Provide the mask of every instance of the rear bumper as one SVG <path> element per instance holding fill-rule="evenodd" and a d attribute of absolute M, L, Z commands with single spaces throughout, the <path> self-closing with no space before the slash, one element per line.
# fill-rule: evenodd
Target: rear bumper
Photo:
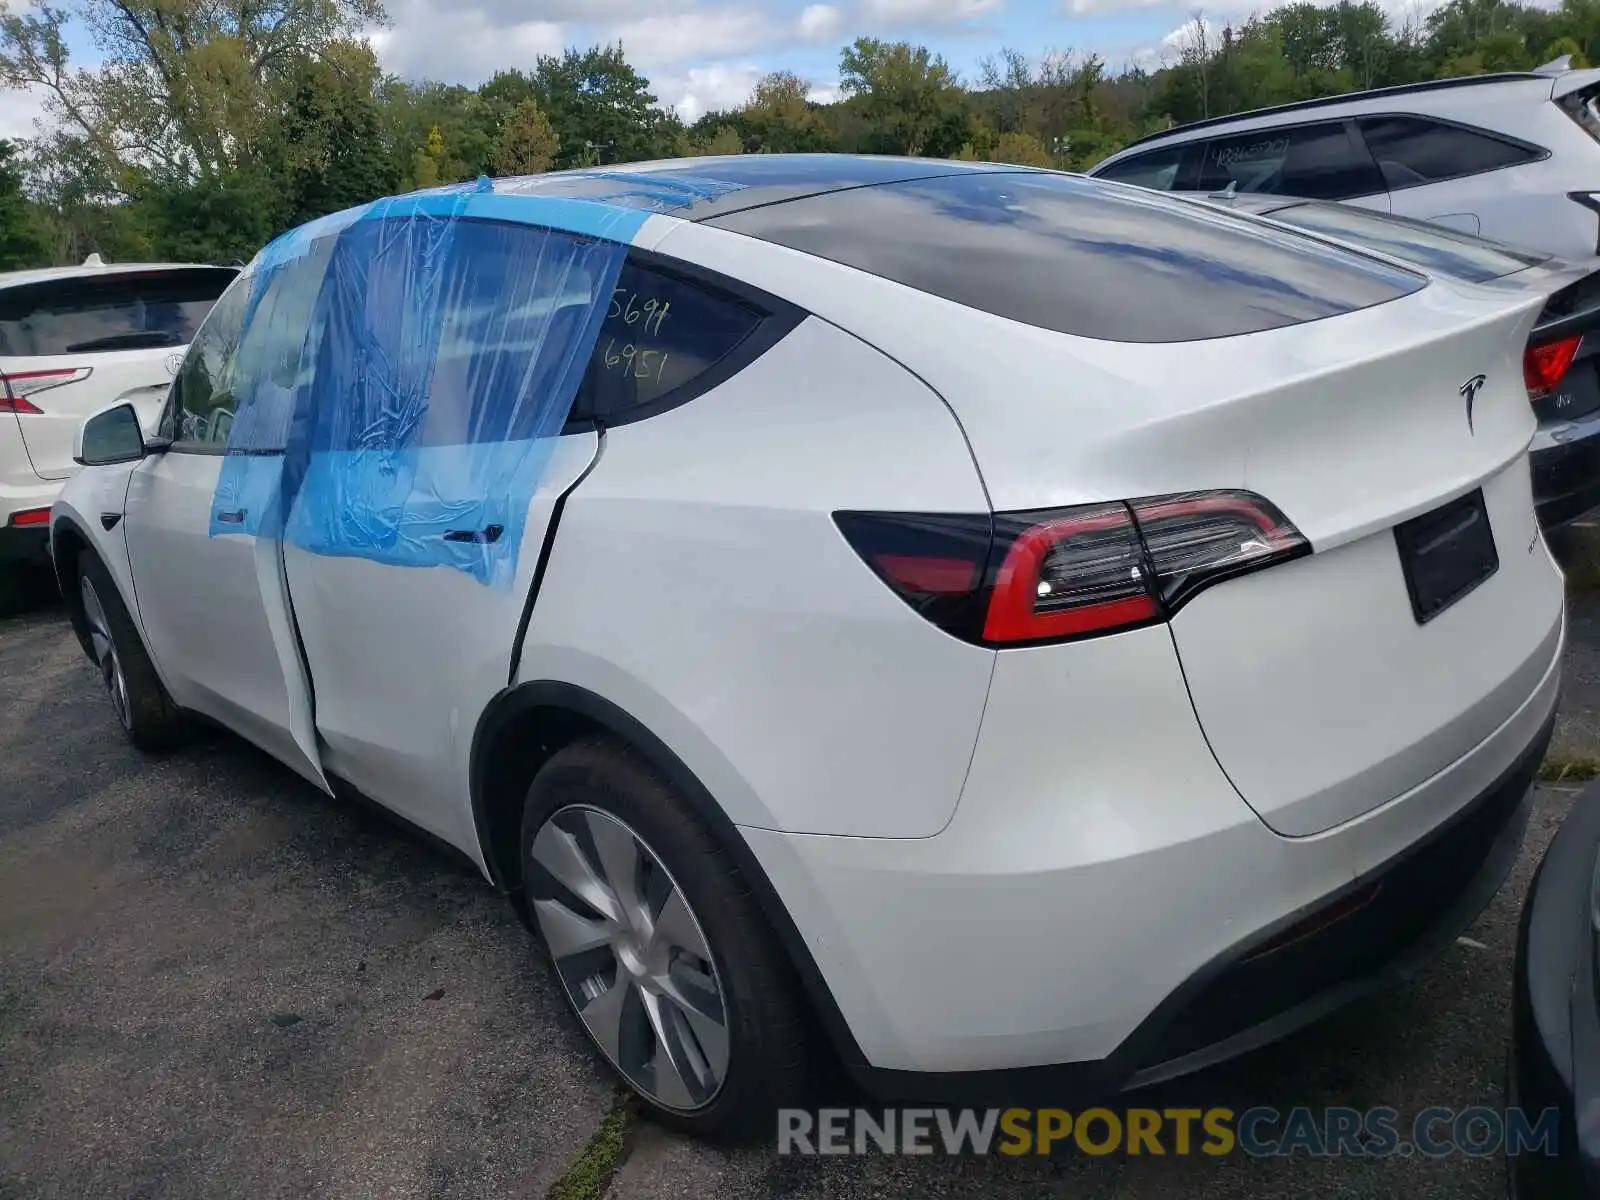
<path fill-rule="evenodd" d="M 49 525 L 18 527 L 11 525 L 12 515 L 17 512 L 51 507 L 61 490 L 62 482 L 41 480 L 27 467 L 25 457 L 20 467 L 9 460 L 21 446 L 0 445 L 0 456 L 7 459 L 8 466 L 0 466 L 0 569 L 49 561 Z M 0 439 L 6 436 L 0 429 Z"/>
<path fill-rule="evenodd" d="M 1551 720 L 1507 775 L 1433 836 L 1306 910 L 1290 915 L 1232 947 L 1186 980 L 1104 1060 L 1011 1070 L 930 1074 L 866 1069 L 855 1071 L 858 1082 L 875 1096 L 952 1103 L 1060 1102 L 1063 1097 L 1087 1100 L 1176 1078 L 1243 1054 L 1291 1034 L 1363 996 L 1398 983 L 1454 941 L 1495 895 L 1519 855 L 1531 807 L 1530 788 L 1554 728 Z"/>
<path fill-rule="evenodd" d="M 1562 1200 L 1600 1195 L 1600 1127 L 1578 1121 L 1578 1113 L 1600 1111 L 1600 1000 L 1597 996 L 1595 929 L 1591 921 L 1591 894 L 1600 860 L 1600 784 L 1583 791 L 1546 853 L 1525 902 L 1514 975 L 1513 1032 L 1507 1103 L 1523 1110 L 1531 1120 L 1550 1107 L 1560 1114 L 1555 1154 L 1521 1153 L 1509 1160 L 1512 1195 L 1530 1200 Z"/>
<path fill-rule="evenodd" d="M 1577 421 L 1541 427 L 1535 437 L 1529 456 L 1535 505 L 1541 526 L 1547 530 L 1554 529 L 1580 517 L 1600 506 L 1600 413 Z"/>
<path fill-rule="evenodd" d="M 1525 702 L 1478 747 L 1406 794 L 1317 836 L 1288 839 L 1270 831 L 1227 784 L 1198 734 L 1192 711 L 1162 712 L 1164 685 L 1128 686 L 1154 667 L 1129 672 L 1120 691 L 1098 687 L 1095 662 L 1077 654 L 1075 680 L 1095 702 L 1053 713 L 1051 747 L 1039 746 L 1036 691 L 998 670 L 977 755 L 952 825 L 935 837 L 916 840 L 842 838 L 741 830 L 793 920 L 861 1053 L 851 1069 L 877 1095 L 970 1103 L 1103 1094 L 1187 1073 L 1273 1040 L 1408 972 L 1473 918 L 1503 880 L 1522 842 L 1528 788 L 1548 741 L 1559 683 L 1560 637 L 1551 662 Z M 1014 663 L 1050 673 L 1060 665 L 1032 650 Z M 1144 753 L 1128 754 L 1128 728 L 1142 729 Z"/>

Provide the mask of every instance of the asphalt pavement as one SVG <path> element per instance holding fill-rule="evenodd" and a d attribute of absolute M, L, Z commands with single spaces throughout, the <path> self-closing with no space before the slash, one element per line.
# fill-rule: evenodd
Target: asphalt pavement
<path fill-rule="evenodd" d="M 1473 1198 L 1504 1195 L 1499 1158 L 1277 1159 L 1057 1155 L 1047 1159 L 803 1158 L 714 1150 L 631 1121 L 620 1155 L 593 1141 L 615 1099 L 516 918 L 475 874 L 370 811 L 329 799 L 242 742 L 220 733 L 165 759 L 146 758 L 127 746 L 58 606 L 0 622 L 0 1197 L 507 1197 L 582 1196 L 586 1180 L 610 1174 L 609 1197 L 1028 1198 L 1040 1197 Z M 1388 1106 L 1408 1115 L 1433 1106 L 1501 1105 L 1511 966 L 1520 900 L 1543 847 L 1579 789 L 1576 784 L 1541 787 L 1525 848 L 1511 880 L 1462 940 L 1405 986 L 1357 1005 L 1292 1039 L 1137 1100 L 1151 1106 Z M 1560 745 L 1570 755 L 1600 754 L 1600 598 L 1575 595 Z"/>

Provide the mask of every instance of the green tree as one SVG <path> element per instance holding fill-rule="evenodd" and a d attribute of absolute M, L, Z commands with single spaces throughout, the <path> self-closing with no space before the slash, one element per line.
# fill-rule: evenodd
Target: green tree
<path fill-rule="evenodd" d="M 221 174 L 250 160 L 280 115 L 286 93 L 294 90 L 298 65 L 385 18 L 379 0 L 82 0 L 72 14 L 86 29 L 102 59 L 95 69 L 73 67 L 65 34 L 69 11 L 47 1 L 19 12 L 0 0 L 0 86 L 36 88 L 61 133 L 92 160 L 83 165 L 102 183 L 127 193 L 148 173 L 186 180 Z"/>
<path fill-rule="evenodd" d="M 443 136 L 439 128 L 435 125 L 429 131 L 424 143 L 413 150 L 411 184 L 416 189 L 430 188 L 455 179 L 445 179 L 441 165 L 445 160 L 446 151 Z"/>
<path fill-rule="evenodd" d="M 151 186 L 135 204 L 152 253 L 161 259 L 215 263 L 246 262 L 268 241 L 288 223 L 281 200 L 266 177 L 254 170 L 217 173 L 194 183 L 172 182 Z"/>
<path fill-rule="evenodd" d="M 40 221 L 23 193 L 22 173 L 18 167 L 16 145 L 0 139 L 0 271 L 42 265 L 49 261 L 49 250 Z"/>
<path fill-rule="evenodd" d="M 733 126 L 725 124 L 718 127 L 711 139 L 705 144 L 704 153 L 710 155 L 731 155 L 744 153 L 744 145 L 739 133 Z"/>
<path fill-rule="evenodd" d="M 903 42 L 890 43 L 863 36 L 842 51 L 840 62 L 840 88 L 849 96 L 861 98 L 865 118 L 873 132 L 872 140 L 880 151 L 894 154 L 939 156 L 949 154 L 962 144 L 966 121 L 958 81 L 943 58 L 922 47 Z"/>
<path fill-rule="evenodd" d="M 382 141 L 382 115 L 377 96 L 380 76 L 374 56 L 367 45 L 345 43 L 329 49 L 322 57 L 301 61 L 294 70 L 292 89 L 262 155 L 264 167 L 282 180 L 282 223 L 290 226 L 394 192 L 401 179 Z"/>
<path fill-rule="evenodd" d="M 495 147 L 505 121 L 514 106 L 485 100 L 477 90 L 435 82 L 409 83 L 392 80 L 385 85 L 380 98 L 384 142 L 391 148 L 395 173 L 408 182 L 417 181 L 419 168 L 429 181 L 419 187 L 471 179 L 492 172 Z M 427 150 L 436 130 L 439 136 L 431 154 L 432 164 L 419 163 L 418 149 Z"/>
<path fill-rule="evenodd" d="M 1570 66 L 1574 69 L 1586 69 L 1591 65 L 1587 55 L 1581 45 L 1571 36 L 1562 36 L 1549 43 L 1539 57 L 1541 62 L 1550 62 L 1568 54 L 1571 58 Z"/>
<path fill-rule="evenodd" d="M 659 108 L 646 80 L 626 61 L 621 44 L 606 47 L 594 46 L 585 51 L 568 49 L 562 57 L 542 56 L 533 75 L 536 97 L 561 143 L 556 165 L 563 167 L 632 161 L 651 158 L 670 150 L 680 125 Z"/>
<path fill-rule="evenodd" d="M 807 99 L 810 88 L 805 80 L 791 72 L 774 72 L 763 77 L 756 85 L 749 101 L 740 114 L 740 131 L 744 141 L 762 152 L 817 152 L 835 149 L 835 143 L 816 105 Z"/>
<path fill-rule="evenodd" d="M 1043 143 L 1032 134 L 1023 132 L 1006 132 L 999 135 L 990 161 L 1044 167 L 1052 166 L 1052 157 Z"/>
<path fill-rule="evenodd" d="M 494 164 L 496 172 L 503 175 L 535 174 L 547 171 L 559 154 L 559 142 L 547 118 L 533 99 L 523 101 L 512 110 L 503 127 L 496 145 Z"/>

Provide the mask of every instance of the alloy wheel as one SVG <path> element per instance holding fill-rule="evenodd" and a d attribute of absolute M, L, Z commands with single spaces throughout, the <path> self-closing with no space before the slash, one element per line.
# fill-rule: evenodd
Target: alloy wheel
<path fill-rule="evenodd" d="M 85 576 L 81 581 L 81 593 L 94 657 L 99 666 L 115 712 L 122 725 L 127 729 L 130 724 L 130 713 L 126 683 L 120 658 L 110 631 L 104 608 L 90 579 Z"/>
<path fill-rule="evenodd" d="M 641 1094 L 670 1110 L 689 1113 L 709 1105 L 723 1085 L 729 1062 L 728 1018 L 723 989 L 703 929 L 681 890 L 652 848 L 629 825 L 599 809 L 574 804 L 554 812 L 533 839 L 532 907 L 538 928 L 581 1021 L 609 1061 Z"/>

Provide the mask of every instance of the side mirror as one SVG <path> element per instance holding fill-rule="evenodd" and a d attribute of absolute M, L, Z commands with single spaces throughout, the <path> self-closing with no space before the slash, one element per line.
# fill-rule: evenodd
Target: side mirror
<path fill-rule="evenodd" d="M 146 457 L 147 449 L 138 414 L 132 403 L 122 403 L 91 416 L 79 428 L 75 437 L 73 460 L 81 466 L 99 466 L 139 461 Z"/>

